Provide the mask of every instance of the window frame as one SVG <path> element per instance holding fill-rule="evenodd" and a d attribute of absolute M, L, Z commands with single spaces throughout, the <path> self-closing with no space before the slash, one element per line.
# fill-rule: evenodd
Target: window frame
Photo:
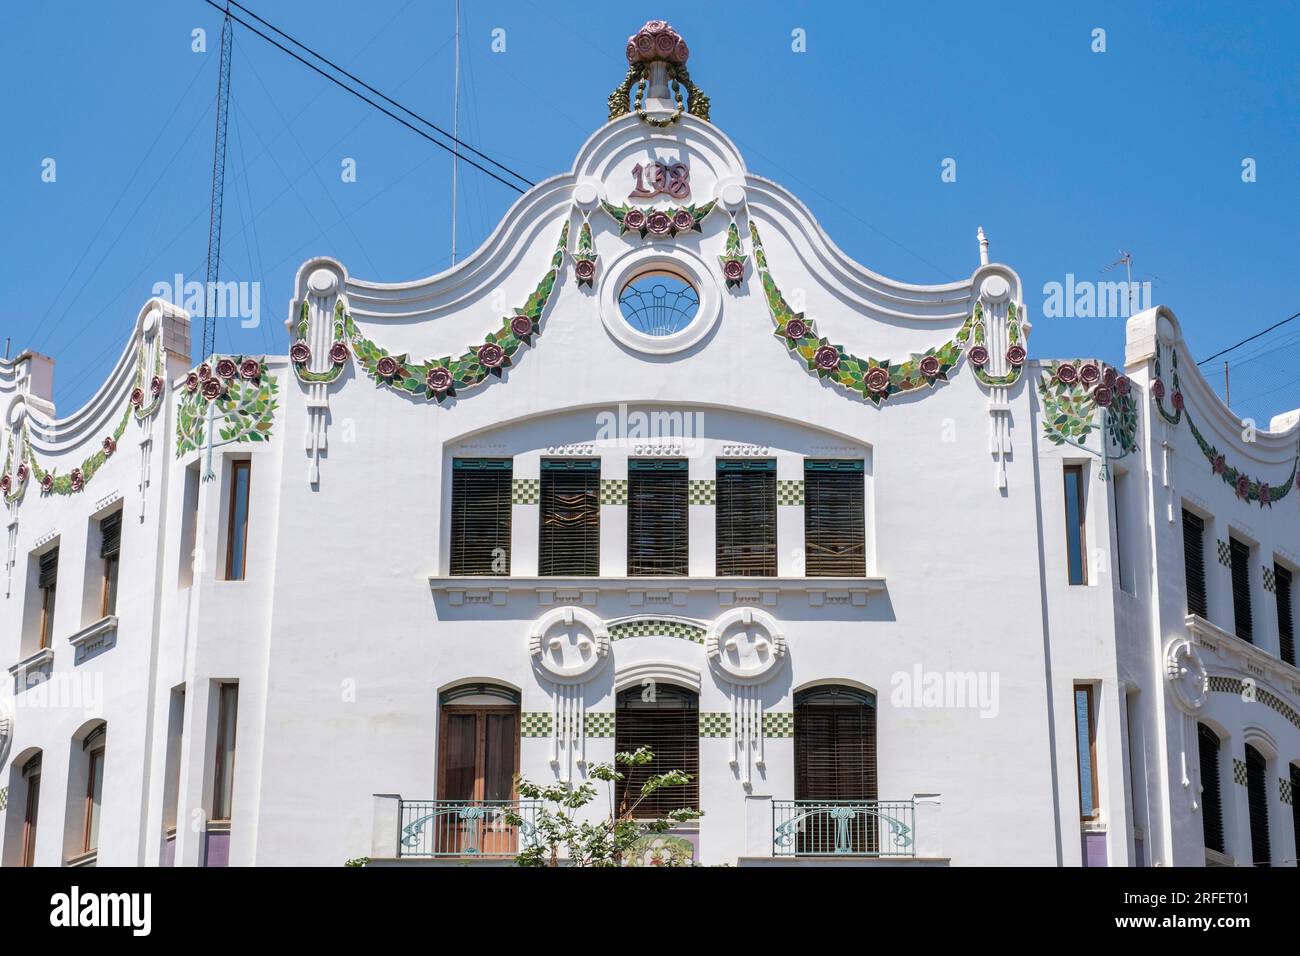
<path fill-rule="evenodd" d="M 780 575 L 777 461 L 771 457 L 748 459 L 716 459 L 714 504 L 715 542 L 715 574 L 719 577 L 774 578 Z M 759 542 L 744 541 L 739 545 L 742 549 L 755 552 L 742 559 L 733 552 L 736 547 L 731 531 L 739 519 L 729 511 L 724 512 L 723 502 L 730 502 L 730 491 L 723 492 L 733 475 L 758 476 L 766 485 L 761 515 L 745 515 L 750 524 L 756 521 L 770 524 L 770 539 Z M 759 570 L 737 570 L 759 566 Z"/>
<path fill-rule="evenodd" d="M 1254 617 L 1253 610 L 1254 596 L 1251 578 L 1254 548 L 1250 543 L 1239 538 L 1230 532 L 1228 538 L 1230 561 L 1230 581 L 1233 603 L 1233 632 L 1236 637 L 1254 645 Z"/>
<path fill-rule="evenodd" d="M 593 577 L 600 575 L 601 499 L 601 460 L 597 458 L 543 458 L 540 464 L 538 522 L 538 577 Z M 565 531 L 559 530 L 555 523 L 548 525 L 548 514 L 558 514 L 559 509 L 553 507 L 548 513 L 548 504 L 555 505 L 550 499 L 558 494 L 554 487 L 560 476 L 578 473 L 590 475 L 581 495 L 590 498 L 590 506 L 594 514 L 594 521 L 586 521 L 567 530 L 567 534 L 582 534 L 592 540 L 583 542 L 581 554 L 585 566 L 578 571 L 569 566 L 557 567 L 556 546 L 565 544 Z M 565 548 L 560 546 L 561 558 L 573 558 L 576 553 L 565 553 Z"/>
<path fill-rule="evenodd" d="M 59 556 L 59 544 L 37 556 L 38 566 L 38 588 L 41 593 L 42 604 L 39 622 L 39 633 L 38 650 L 43 650 L 51 647 L 53 642 L 53 627 L 57 596 Z M 53 579 L 47 584 L 40 584 L 40 578 L 43 574 L 42 567 L 47 557 L 53 553 Z"/>
<path fill-rule="evenodd" d="M 122 509 L 99 520 L 99 525 L 101 545 L 100 556 L 103 562 L 101 581 L 100 616 L 106 617 L 116 613 L 118 578 L 120 568 Z M 117 526 L 115 533 L 116 543 L 111 549 L 106 545 L 107 537 L 105 525 L 110 522 L 115 522 Z"/>
<path fill-rule="evenodd" d="M 1086 528 L 1087 520 L 1087 467 L 1084 463 L 1064 462 L 1063 467 L 1063 480 L 1066 544 L 1067 583 L 1071 586 L 1085 586 L 1089 584 Z M 1074 479 L 1077 516 L 1071 516 L 1071 480 Z M 1075 563 L 1072 556 L 1073 547 L 1077 547 L 1077 581 Z"/>
<path fill-rule="evenodd" d="M 83 820 L 82 853 L 98 852 L 98 828 L 102 807 L 103 774 L 106 745 L 102 740 L 86 753 L 87 767 L 87 778 Z M 99 808 L 95 808 L 97 799 Z"/>
<path fill-rule="evenodd" d="M 246 581 L 249 519 L 251 508 L 251 458 L 233 459 L 230 464 L 230 476 L 227 523 L 225 577 L 227 581 Z M 242 515 L 239 508 L 241 475 L 243 484 L 243 500 Z M 238 574 L 235 573 L 236 554 L 238 554 Z M 239 543 L 237 550 L 235 546 L 236 539 Z"/>
<path fill-rule="evenodd" d="M 1205 533 L 1208 523 L 1205 517 L 1189 508 L 1184 504 L 1181 508 L 1182 518 L 1181 523 L 1184 564 L 1184 579 L 1187 613 L 1196 615 L 1208 620 L 1210 603 L 1205 563 Z M 1190 528 L 1194 529 L 1197 536 L 1196 548 L 1192 548 L 1188 536 Z M 1195 582 L 1193 582 L 1193 557 L 1195 561 Z M 1199 607 L 1193 607 L 1194 599 L 1198 599 Z M 1196 583 L 1196 590 L 1191 586 Z"/>
<path fill-rule="evenodd" d="M 1077 754 L 1076 772 L 1078 780 L 1077 788 L 1081 821 L 1094 822 L 1100 819 L 1101 813 L 1097 752 L 1097 703 L 1096 686 L 1089 683 L 1076 683 L 1073 688 L 1074 712 L 1074 732 Z M 1089 777 L 1091 814 L 1084 812 L 1083 778 L 1084 757 L 1079 709 L 1079 695 L 1084 694 L 1086 701 L 1086 728 L 1088 740 L 1087 754 Z"/>
<path fill-rule="evenodd" d="M 1294 628 L 1294 575 L 1291 568 L 1278 562 L 1275 556 L 1274 561 L 1274 593 L 1278 632 L 1278 654 L 1283 661 L 1293 666 L 1297 665 Z"/>
<path fill-rule="evenodd" d="M 217 704 L 217 722 L 214 755 L 212 803 L 212 814 L 210 822 L 229 822 L 233 812 L 234 783 L 236 759 L 239 683 L 232 681 L 216 682 L 218 699 Z M 224 755 L 229 751 L 229 771 L 225 769 Z M 231 739 L 226 740 L 227 730 Z"/>
<path fill-rule="evenodd" d="M 25 768 L 22 774 L 26 791 L 25 798 L 20 863 L 20 867 L 35 867 L 35 853 L 38 824 L 42 772 L 38 756 L 35 768 L 30 770 Z"/>
<path fill-rule="evenodd" d="M 511 573 L 513 521 L 513 458 L 465 457 L 452 460 L 451 512 L 448 527 L 449 540 L 448 571 L 451 576 L 481 575 L 485 574 L 507 576 Z M 492 474 L 498 483 L 504 483 L 504 490 L 498 485 L 494 486 L 495 496 L 493 541 L 487 544 L 489 552 L 504 546 L 506 567 L 500 573 L 491 569 L 492 559 L 489 555 L 488 570 L 482 571 L 482 554 L 468 544 L 469 535 L 466 526 L 469 501 L 480 502 L 479 485 L 471 486 L 471 477 Z"/>
<path fill-rule="evenodd" d="M 689 465 L 686 459 L 633 458 L 628 460 L 627 527 L 627 573 L 628 577 L 659 576 L 683 577 L 690 574 L 690 518 Z M 680 526 L 672 527 L 668 533 L 669 544 L 639 544 L 639 535 L 647 524 L 662 520 L 662 514 L 646 515 L 642 509 L 653 510 L 652 504 L 666 510 L 680 509 Z"/>
<path fill-rule="evenodd" d="M 804 573 L 806 577 L 864 577 L 867 571 L 866 475 L 864 459 L 819 459 L 805 458 L 803 464 Z M 827 497 L 834 500 L 842 496 L 844 484 L 850 486 L 845 513 L 815 505 L 813 486 L 824 480 L 829 484 Z M 818 545 L 816 560 L 810 542 Z M 843 547 L 851 536 L 854 540 L 851 546 Z M 834 527 L 837 522 L 842 526 L 838 531 Z M 847 475 L 850 481 L 841 480 Z"/>
<path fill-rule="evenodd" d="M 1221 854 L 1226 853 L 1226 833 L 1224 825 L 1220 759 L 1223 749 L 1223 739 L 1210 725 L 1197 721 L 1198 760 L 1200 783 L 1200 796 L 1204 849 Z M 1218 846 L 1211 846 L 1209 841 L 1211 824 L 1217 829 Z M 1205 765 L 1206 747 L 1213 755 L 1213 766 L 1208 773 Z M 1207 803 L 1213 809 L 1213 820 L 1207 808 Z M 1206 792 L 1212 794 L 1212 798 L 1207 801 Z"/>

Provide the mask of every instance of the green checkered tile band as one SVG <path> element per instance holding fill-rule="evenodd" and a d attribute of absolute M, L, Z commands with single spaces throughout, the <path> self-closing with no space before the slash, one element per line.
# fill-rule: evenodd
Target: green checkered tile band
<path fill-rule="evenodd" d="M 666 636 L 679 638 L 703 645 L 706 632 L 704 628 L 684 621 L 669 619 L 652 619 L 648 618 L 609 625 L 610 640 L 615 641 L 629 638 L 653 636 Z"/>
<path fill-rule="evenodd" d="M 731 714 L 726 712 L 700 712 L 699 717 L 699 736 L 703 738 L 709 737 L 718 738 L 731 736 Z"/>
<path fill-rule="evenodd" d="M 514 478 L 512 482 L 512 505 L 535 505 L 540 503 L 540 479 L 522 478 Z"/>
<path fill-rule="evenodd" d="M 1294 795 L 1292 782 L 1287 778 L 1279 778 L 1279 792 L 1281 801 L 1287 805 L 1291 805 L 1294 799 Z"/>
<path fill-rule="evenodd" d="M 615 712 L 602 712 L 590 711 L 585 714 L 585 733 L 588 738 L 612 738 L 615 734 Z"/>
<path fill-rule="evenodd" d="M 1255 687 L 1253 692 L 1255 701 L 1263 704 L 1281 715 L 1296 728 L 1300 730 L 1300 713 L 1272 692 L 1262 687 Z M 1245 689 L 1243 682 L 1237 678 L 1218 676 L 1211 676 L 1207 679 L 1210 692 L 1231 694 L 1241 696 Z"/>
<path fill-rule="evenodd" d="M 777 480 L 777 506 L 799 506 L 804 504 L 804 483 L 802 479 Z"/>
<path fill-rule="evenodd" d="M 1225 567 L 1231 567 L 1231 551 L 1229 543 L 1220 539 L 1216 539 L 1218 562 Z"/>
<path fill-rule="evenodd" d="M 1246 763 L 1235 757 L 1233 759 L 1233 776 L 1235 783 L 1244 786 L 1248 786 L 1248 776 Z"/>
<path fill-rule="evenodd" d="M 764 714 L 764 736 L 769 738 L 786 737 L 792 737 L 794 732 L 793 712 L 774 712 Z"/>
<path fill-rule="evenodd" d="M 715 505 L 716 500 L 715 479 L 688 479 L 688 503 L 694 505 Z"/>
<path fill-rule="evenodd" d="M 550 737 L 552 732 L 551 716 L 550 712 L 522 712 L 520 737 L 531 738 L 541 738 Z"/>
<path fill-rule="evenodd" d="M 0 788 L 0 811 L 4 811 L 7 807 L 8 795 L 8 787 Z"/>
<path fill-rule="evenodd" d="M 1263 568 L 1263 581 L 1265 590 L 1271 593 L 1275 593 L 1276 589 L 1275 572 L 1273 567 L 1266 565 Z"/>
<path fill-rule="evenodd" d="M 628 501 L 628 479 L 600 479 L 600 505 L 626 505 Z"/>
<path fill-rule="evenodd" d="M 1242 685 L 1240 679 L 1220 676 L 1209 676 L 1208 681 L 1209 691 L 1214 692 L 1236 694 L 1240 694 L 1242 690 Z"/>

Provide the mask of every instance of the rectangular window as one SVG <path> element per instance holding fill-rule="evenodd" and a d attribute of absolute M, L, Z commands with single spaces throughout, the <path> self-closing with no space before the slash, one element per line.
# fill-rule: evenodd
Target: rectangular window
<path fill-rule="evenodd" d="M 1202 815 L 1205 847 L 1219 853 L 1225 852 L 1219 765 L 1220 739 L 1207 725 L 1198 723 L 1198 750 L 1200 769 Z"/>
<path fill-rule="evenodd" d="M 541 463 L 540 502 L 539 574 L 544 576 L 565 575 L 595 575 L 599 573 L 600 464 L 598 460 L 562 459 L 543 459 Z"/>
<path fill-rule="evenodd" d="M 804 468 L 805 575 L 810 576 L 865 576 L 865 493 L 864 462 L 851 460 L 805 460 Z"/>
<path fill-rule="evenodd" d="M 506 575 L 510 574 L 512 497 L 512 459 L 453 459 L 452 483 L 451 554 L 450 571 L 452 575 Z"/>
<path fill-rule="evenodd" d="M 1065 508 L 1066 514 L 1066 540 L 1069 584 L 1074 585 L 1087 585 L 1085 521 L 1086 502 L 1084 476 L 1084 465 L 1065 465 L 1064 471 Z"/>
<path fill-rule="evenodd" d="M 1292 573 L 1287 567 L 1274 563 L 1274 576 L 1279 638 L 1279 649 L 1281 658 L 1289 664 L 1296 665 L 1292 610 Z"/>
<path fill-rule="evenodd" d="M 1096 717 L 1094 697 L 1094 688 L 1090 685 L 1076 685 L 1074 690 L 1076 734 L 1078 758 L 1079 798 L 1081 820 L 1095 820 L 1099 814 L 1096 748 Z"/>
<path fill-rule="evenodd" d="M 231 463 L 229 509 L 229 519 L 227 533 L 226 580 L 241 580 L 245 579 L 250 485 L 250 460 L 236 460 Z"/>
<path fill-rule="evenodd" d="M 102 797 L 104 761 L 104 748 L 100 747 L 88 753 L 88 769 L 83 852 L 90 852 L 97 849 Z"/>
<path fill-rule="evenodd" d="M 716 574 L 720 576 L 775 576 L 777 572 L 776 491 L 776 460 L 722 460 L 717 463 L 716 480 Z"/>
<path fill-rule="evenodd" d="M 114 614 L 116 610 L 122 515 L 120 510 L 100 521 L 101 548 L 100 553 L 103 563 L 101 602 L 100 616 L 108 616 Z"/>
<path fill-rule="evenodd" d="M 39 571 L 38 586 L 41 593 L 41 608 L 39 638 L 39 647 L 43 649 L 51 646 L 52 639 L 57 587 L 57 576 L 59 548 L 55 547 L 39 557 Z"/>
<path fill-rule="evenodd" d="M 1251 548 L 1246 544 L 1230 536 L 1230 558 L 1235 632 L 1238 637 L 1248 642 L 1253 642 L 1253 629 L 1250 581 L 1250 562 Z"/>
<path fill-rule="evenodd" d="M 231 817 L 234 776 L 238 698 L 238 683 L 233 683 L 217 683 L 218 703 L 217 736 L 215 754 L 214 789 L 212 820 L 228 821 Z"/>
<path fill-rule="evenodd" d="M 1203 540 L 1204 532 L 1204 519 L 1184 508 L 1182 512 L 1185 576 L 1187 599 L 1187 612 L 1204 618 L 1208 617 L 1207 595 L 1204 566 Z"/>
<path fill-rule="evenodd" d="M 41 781 L 41 761 L 39 753 L 24 766 L 23 775 L 26 786 L 26 797 L 23 822 L 21 859 L 20 866 L 31 867 L 35 865 L 35 852 Z"/>
<path fill-rule="evenodd" d="M 1252 746 L 1245 745 L 1249 826 L 1253 866 L 1271 866 L 1271 851 L 1268 812 L 1268 767 L 1266 758 Z"/>
<path fill-rule="evenodd" d="M 1125 525 L 1126 516 L 1125 511 L 1128 499 L 1129 479 L 1127 474 L 1115 472 L 1113 476 L 1112 491 L 1115 514 L 1115 547 L 1117 562 L 1118 582 L 1122 591 L 1134 593 L 1134 587 L 1131 562 L 1128 558 L 1125 537 L 1126 530 Z"/>
<path fill-rule="evenodd" d="M 179 547 L 178 580 L 178 590 L 192 587 L 196 560 L 198 516 L 200 493 L 200 475 L 199 466 L 197 462 L 185 469 L 182 500 L 181 529 Z"/>
<path fill-rule="evenodd" d="M 628 509 L 628 572 L 629 576 L 652 575 L 682 576 L 688 574 L 688 463 L 684 460 L 635 460 L 629 460 Z"/>

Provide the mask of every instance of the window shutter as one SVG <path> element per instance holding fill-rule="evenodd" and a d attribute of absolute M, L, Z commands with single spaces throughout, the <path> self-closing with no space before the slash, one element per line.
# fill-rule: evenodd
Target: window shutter
<path fill-rule="evenodd" d="M 1204 724 L 1198 724 L 1198 744 L 1200 768 L 1202 816 L 1205 848 L 1222 853 L 1225 847 L 1222 814 L 1219 762 L 1220 741 L 1217 735 Z"/>
<path fill-rule="evenodd" d="M 1235 632 L 1238 637 L 1251 643 L 1253 631 L 1250 586 L 1250 547 L 1234 538 L 1230 538 L 1231 571 Z"/>
<path fill-rule="evenodd" d="M 1289 768 L 1292 797 L 1291 801 L 1293 820 L 1293 832 L 1297 860 L 1300 859 L 1300 765 L 1292 763 Z"/>
<path fill-rule="evenodd" d="M 866 693 L 845 687 L 818 687 L 796 697 L 794 712 L 796 768 L 795 799 L 810 801 L 851 800 L 877 800 L 876 716 L 874 699 Z"/>
<path fill-rule="evenodd" d="M 643 746 L 649 746 L 655 756 L 653 762 L 639 767 L 617 767 L 626 777 L 617 784 L 617 810 L 622 813 L 638 801 L 642 786 L 650 777 L 678 769 L 692 777 L 687 785 L 662 788 L 646 797 L 633 814 L 639 818 L 657 818 L 679 808 L 699 808 L 699 725 L 698 696 L 691 691 L 658 683 L 652 702 L 643 700 L 640 686 L 621 691 L 618 696 L 615 723 L 615 753 L 632 752 Z"/>
<path fill-rule="evenodd" d="M 1292 605 L 1292 575 L 1289 569 L 1275 563 L 1274 570 L 1275 593 L 1277 609 L 1280 655 L 1287 663 L 1295 665 L 1296 661 L 1293 628 Z M 1296 803 L 1300 806 L 1300 798 Z"/>
<path fill-rule="evenodd" d="M 630 460 L 628 498 L 628 572 L 629 576 L 646 575 L 686 575 L 688 570 L 688 464 L 685 460 Z"/>
<path fill-rule="evenodd" d="M 39 575 L 38 586 L 43 589 L 55 586 L 57 582 L 57 570 L 59 549 L 56 547 L 39 557 Z"/>
<path fill-rule="evenodd" d="M 1183 527 L 1185 575 L 1188 613 L 1208 617 L 1204 566 L 1203 543 L 1204 520 L 1184 508 L 1182 512 Z"/>
<path fill-rule="evenodd" d="M 774 460 L 718 461 L 716 479 L 716 573 L 720 576 L 775 576 L 777 572 L 776 548 L 776 464 Z"/>
<path fill-rule="evenodd" d="M 864 466 L 862 461 L 836 460 L 823 461 L 809 460 L 804 463 L 805 572 L 806 576 L 865 576 Z"/>
<path fill-rule="evenodd" d="M 122 513 L 120 510 L 100 521 L 101 540 L 101 557 L 106 558 L 115 556 L 119 553 L 120 547 Z"/>
<path fill-rule="evenodd" d="M 472 575 L 509 574 L 512 501 L 512 461 L 508 459 L 453 459 L 450 571 L 452 575 Z M 504 556 L 504 561 L 495 567 L 497 556 Z"/>
<path fill-rule="evenodd" d="M 1271 865 L 1271 852 L 1269 838 L 1267 780 L 1267 762 L 1261 753 L 1247 744 L 1245 749 L 1246 757 L 1248 802 L 1252 857 L 1254 866 Z"/>
<path fill-rule="evenodd" d="M 539 574 L 544 576 L 555 575 L 595 575 L 599 573 L 599 460 L 544 459 L 541 464 L 541 488 Z"/>

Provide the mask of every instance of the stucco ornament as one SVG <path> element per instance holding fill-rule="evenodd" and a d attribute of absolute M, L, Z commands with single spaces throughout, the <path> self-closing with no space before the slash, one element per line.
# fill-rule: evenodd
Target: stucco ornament
<path fill-rule="evenodd" d="M 599 669 L 609 654 L 610 638 L 604 622 L 596 615 L 582 608 L 574 607 L 562 607 L 551 611 L 534 622 L 529 634 L 529 652 L 535 664 L 552 680 L 570 682 L 585 680 Z"/>
<path fill-rule="evenodd" d="M 771 678 L 786 656 L 786 641 L 777 621 L 768 613 L 754 608 L 738 608 L 722 615 L 713 622 L 705 638 L 705 654 L 711 665 L 729 681 L 736 683 L 761 682 Z"/>
<path fill-rule="evenodd" d="M 217 357 L 210 363 L 204 363 L 186 375 L 186 385 L 178 400 L 176 428 L 177 436 L 176 458 L 203 447 L 210 427 L 213 431 L 211 438 L 213 447 L 233 443 L 270 441 L 278 403 L 278 382 L 275 376 L 265 373 L 265 359 L 238 355 Z"/>
<path fill-rule="evenodd" d="M 1096 424 L 1099 411 L 1103 427 L 1102 450 L 1106 461 L 1122 458 L 1137 449 L 1137 406 L 1129 379 L 1109 366 L 1077 361 L 1046 364 L 1037 383 L 1043 410 L 1043 425 L 1045 437 L 1054 444 L 1084 447 Z"/>
<path fill-rule="evenodd" d="M 1187 638 L 1179 638 L 1170 642 L 1166 649 L 1165 662 L 1165 675 L 1176 705 L 1187 714 L 1194 715 L 1204 707 L 1209 698 L 1208 671 L 1195 646 Z"/>
<path fill-rule="evenodd" d="M 685 112 L 708 122 L 710 115 L 710 100 L 691 80 L 686 65 L 689 58 L 689 47 L 672 26 L 663 20 L 650 20 L 627 41 L 625 50 L 629 68 L 623 82 L 608 98 L 608 119 L 614 120 L 635 110 L 643 122 L 662 128 L 677 122 Z M 647 88 L 652 96 L 667 95 L 669 83 L 676 107 L 667 117 L 651 116 L 645 109 Z M 682 93 L 685 88 L 689 98 L 689 109 Z M 632 90 L 635 85 L 637 89 L 633 105 Z"/>

